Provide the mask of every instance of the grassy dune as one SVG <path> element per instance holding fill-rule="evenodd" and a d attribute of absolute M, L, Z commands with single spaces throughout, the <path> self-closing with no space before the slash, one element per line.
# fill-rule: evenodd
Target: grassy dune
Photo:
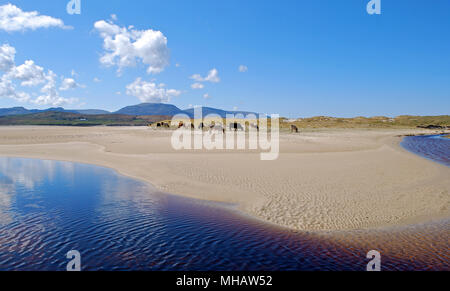
<path fill-rule="evenodd" d="M 285 118 L 282 123 L 282 127 L 289 127 L 293 124 L 300 128 L 411 128 L 424 127 L 432 125 L 433 126 L 450 127 L 450 115 L 444 116 L 400 116 L 395 118 L 383 117 L 374 117 L 368 118 L 364 117 L 348 118 L 318 117 L 299 119 L 293 122 L 288 122 Z"/>
<path fill-rule="evenodd" d="M 177 127 L 180 121 L 186 122 L 188 120 L 178 120 L 171 122 L 171 116 L 136 116 L 116 114 L 94 115 L 84 115 L 75 113 L 59 112 L 46 112 L 34 114 L 9 116 L 0 117 L 0 125 L 48 125 L 71 126 L 96 126 L 100 125 L 111 126 L 145 126 L 159 122 L 165 122 L 171 124 L 172 127 Z M 450 128 L 450 115 L 444 116 L 400 116 L 395 118 L 383 117 L 374 117 L 368 118 L 364 117 L 348 118 L 321 117 L 301 118 L 294 121 L 285 118 L 281 118 L 280 123 L 281 130 L 289 130 L 292 125 L 296 125 L 299 129 L 318 128 L 412 128 L 432 126 L 439 126 L 445 128 Z M 225 124 L 225 119 L 204 119 L 205 126 L 214 123 L 212 122 Z M 249 123 L 258 123 L 254 120 L 236 119 L 236 121 L 242 124 Z M 267 125 L 271 125 L 270 119 Z"/>
<path fill-rule="evenodd" d="M 329 128 L 410 128 L 433 126 L 439 126 L 445 128 L 450 128 L 450 116 L 446 115 L 447 116 L 400 116 L 395 118 L 383 117 L 374 117 L 368 118 L 364 117 L 348 118 L 338 118 L 322 116 L 321 117 L 301 118 L 294 121 L 284 118 L 280 118 L 280 126 L 282 130 L 289 130 L 292 124 L 300 129 Z M 185 122 L 189 120 L 177 120 L 173 122 L 168 119 L 163 122 L 170 123 L 172 127 L 176 127 L 180 121 Z M 236 119 L 236 121 L 242 124 L 255 123 L 257 122 L 243 119 Z M 207 125 L 212 124 L 213 119 L 202 121 Z M 213 121 L 225 124 L 225 119 Z M 272 125 L 270 119 L 268 122 L 268 126 Z M 195 122 L 191 118 L 190 122 Z"/>

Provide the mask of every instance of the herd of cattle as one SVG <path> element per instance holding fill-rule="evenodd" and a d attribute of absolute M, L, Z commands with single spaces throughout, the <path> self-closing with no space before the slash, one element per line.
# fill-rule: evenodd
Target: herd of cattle
<path fill-rule="evenodd" d="M 226 128 L 221 124 L 217 124 L 213 123 L 209 125 L 207 125 L 202 122 L 198 125 L 198 129 L 200 130 L 221 131 L 225 134 Z M 238 122 L 234 122 L 229 124 L 228 129 L 231 131 L 246 131 L 246 126 Z M 171 125 L 166 122 L 159 122 L 149 126 L 154 126 L 158 129 L 170 129 Z M 179 122 L 177 128 L 195 129 L 194 123 L 189 123 Z M 260 130 L 258 124 L 250 123 L 248 129 L 252 129 L 258 131 Z M 290 125 L 290 133 L 299 133 L 298 127 L 294 125 Z"/>

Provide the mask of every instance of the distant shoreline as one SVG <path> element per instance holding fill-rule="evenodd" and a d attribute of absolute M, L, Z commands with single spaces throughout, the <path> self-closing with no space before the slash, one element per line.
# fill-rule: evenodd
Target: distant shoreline
<path fill-rule="evenodd" d="M 144 103 L 123 108 L 115 112 L 110 112 L 96 109 L 82 110 L 67 110 L 63 108 L 52 108 L 41 110 L 34 109 L 29 110 L 22 107 L 6 108 L 0 108 L 0 126 L 7 125 L 30 125 L 53 126 L 147 126 L 159 122 L 170 122 L 174 116 L 181 114 L 193 119 L 195 114 L 193 109 L 182 110 L 172 104 L 152 103 Z M 450 115 L 432 116 L 414 116 L 404 115 L 395 117 L 378 116 L 374 117 L 365 117 L 343 118 L 324 116 L 291 119 L 280 117 L 281 128 L 289 128 L 291 124 L 304 129 L 315 128 L 386 128 L 393 129 L 416 128 L 438 130 L 450 130 Z M 228 114 L 241 114 L 245 116 L 252 114 L 258 116 L 258 113 L 242 111 L 230 111 L 214 108 L 202 107 L 202 118 L 212 114 L 225 119 Z M 178 124 L 172 124 L 175 129 Z"/>

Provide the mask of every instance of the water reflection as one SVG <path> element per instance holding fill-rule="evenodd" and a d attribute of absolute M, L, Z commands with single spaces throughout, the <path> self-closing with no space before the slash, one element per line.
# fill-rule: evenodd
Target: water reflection
<path fill-rule="evenodd" d="M 112 170 L 81 164 L 22 159 L 0 158 L 0 270 L 65 270 L 67 252 L 74 249 L 80 251 L 84 270 L 318 270 L 365 270 L 367 251 L 375 247 L 383 251 L 385 268 L 391 270 L 431 269 L 448 270 L 448 222 L 426 226 L 413 231 L 409 228 L 375 232 L 364 231 L 333 234 L 296 233 L 251 219 L 220 205 L 172 196 L 158 193 L 146 184 L 118 175 Z"/>

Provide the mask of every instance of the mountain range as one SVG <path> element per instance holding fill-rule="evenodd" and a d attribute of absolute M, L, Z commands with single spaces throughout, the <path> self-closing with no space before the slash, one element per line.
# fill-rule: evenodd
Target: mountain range
<path fill-rule="evenodd" d="M 12 108 L 0 108 L 0 116 L 26 115 L 39 113 L 50 112 L 58 112 L 75 113 L 89 115 L 111 114 L 110 112 L 103 110 L 92 109 L 82 110 L 67 110 L 61 107 L 44 109 L 45 110 L 31 109 L 29 110 L 23 107 L 14 107 Z"/>
<path fill-rule="evenodd" d="M 44 110 L 33 109 L 29 110 L 23 107 L 5 108 L 0 108 L 0 116 L 6 116 L 25 115 L 49 112 L 56 112 L 75 113 L 85 115 L 98 115 L 117 114 L 135 116 L 173 116 L 179 114 L 186 114 L 192 118 L 194 115 L 194 108 L 182 110 L 174 105 L 159 103 L 143 103 L 138 105 L 128 106 L 123 108 L 115 112 L 111 112 L 98 109 L 89 109 L 83 110 L 73 109 L 65 109 L 61 107 L 44 109 Z M 216 114 L 224 118 L 225 118 L 227 114 L 241 114 L 245 115 L 250 114 L 257 114 L 252 112 L 238 111 L 229 111 L 207 107 L 203 107 L 203 116 L 211 114 Z"/>

